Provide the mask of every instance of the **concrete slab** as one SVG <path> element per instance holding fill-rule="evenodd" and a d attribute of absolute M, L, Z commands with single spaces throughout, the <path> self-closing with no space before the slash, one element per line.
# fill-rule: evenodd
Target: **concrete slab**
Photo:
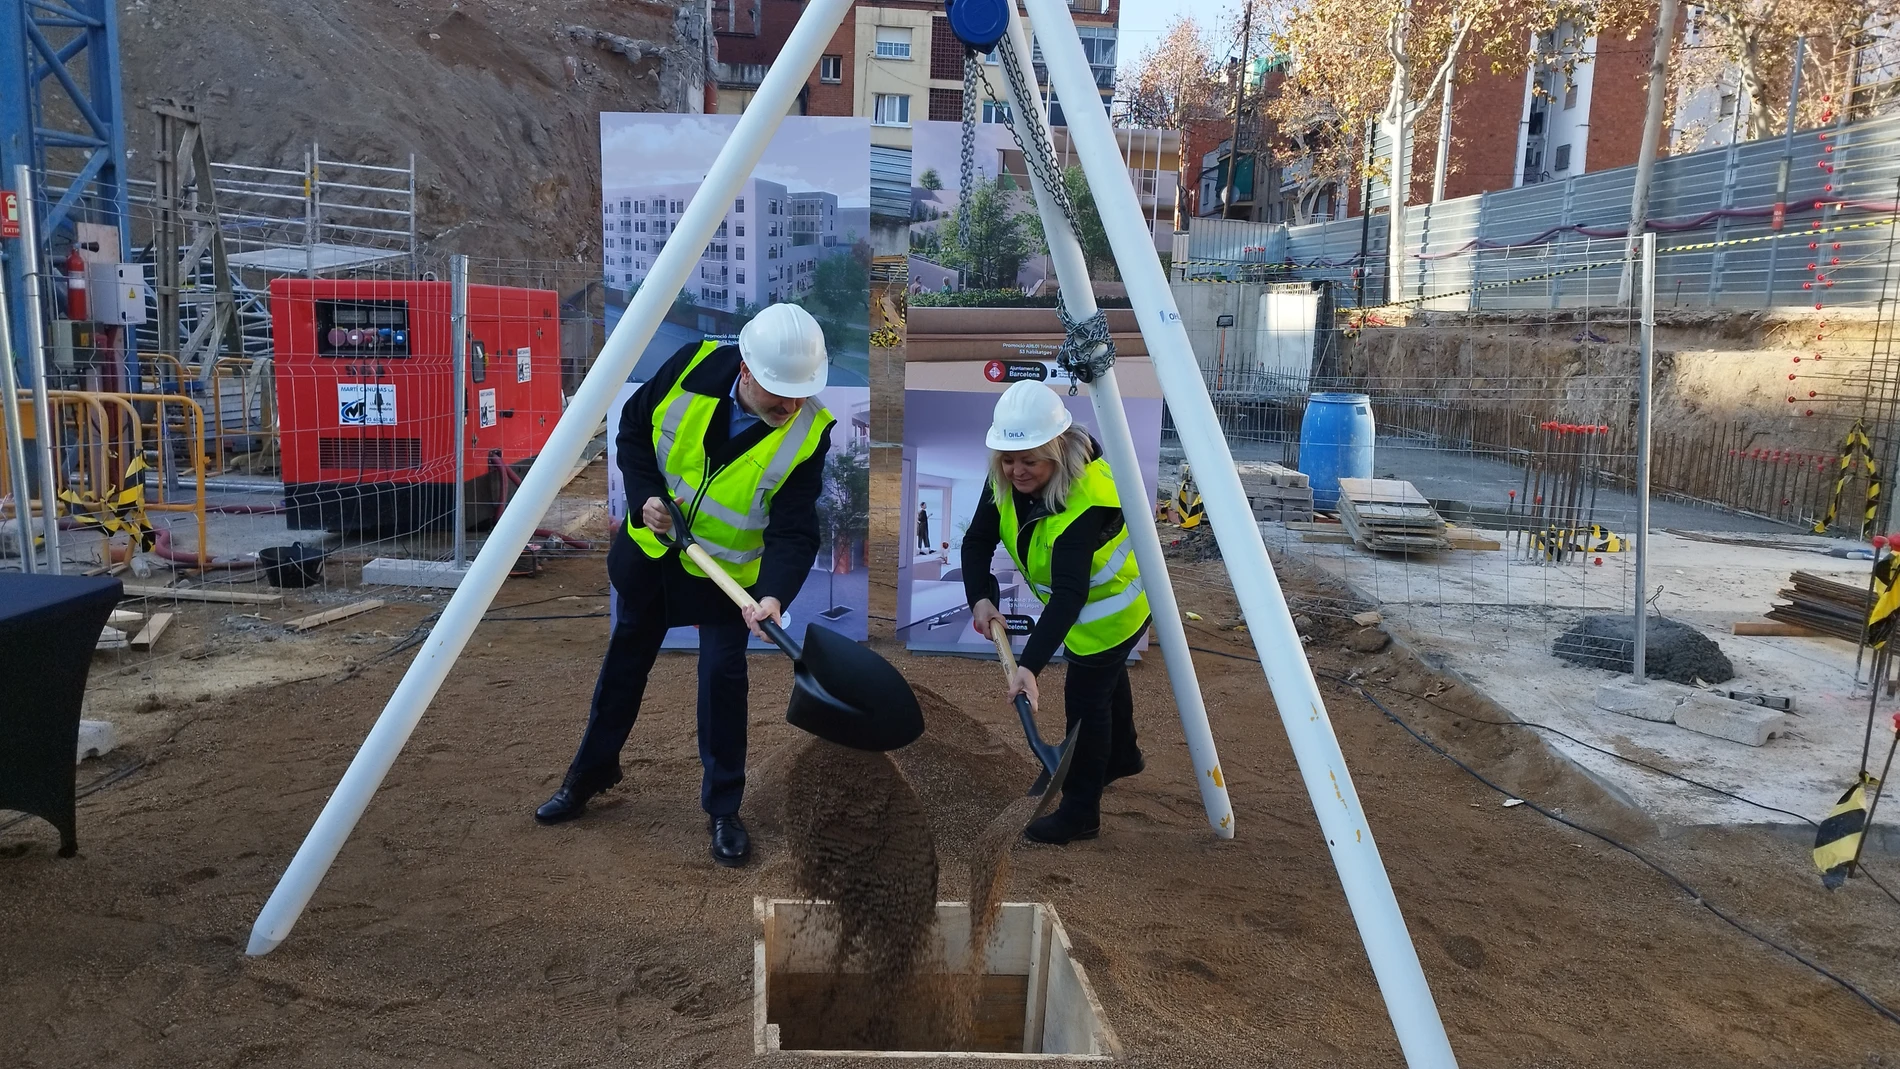
<path fill-rule="evenodd" d="M 79 725 L 76 758 L 75 764 L 81 763 L 90 756 L 104 756 L 116 747 L 116 731 L 110 722 L 98 720 L 82 720 Z"/>
<path fill-rule="evenodd" d="M 1639 685 L 1633 682 L 1606 683 L 1597 688 L 1595 702 L 1598 708 L 1653 722 L 1673 723 L 1676 711 L 1684 696 L 1677 689 L 1666 684 Z"/>
<path fill-rule="evenodd" d="M 1349 617 L 1369 601 L 1383 614 L 1387 628 L 1436 668 L 1462 678 L 1522 720 L 1544 724 L 1616 754 L 1641 760 L 1780 809 L 1821 820 L 1858 771 L 1870 696 L 1856 680 L 1855 644 L 1831 638 L 1742 637 L 1729 633 L 1735 620 L 1759 620 L 1794 570 L 1807 570 L 1858 585 L 1866 581 L 1868 565 L 1797 550 L 1716 544 L 1670 533 L 1653 532 L 1649 575 L 1655 611 L 1696 628 L 1722 647 L 1738 674 L 1724 689 L 1791 697 L 1796 710 L 1784 736 L 1761 748 L 1632 716 L 1607 716 L 1597 703 L 1599 688 L 1628 677 L 1567 664 L 1549 653 L 1551 641 L 1588 612 L 1633 612 L 1632 554 L 1605 553 L 1564 565 L 1549 565 L 1513 552 L 1509 534 L 1491 533 L 1506 549 L 1492 552 L 1451 551 L 1428 558 L 1379 557 L 1354 547 L 1308 543 L 1278 524 L 1261 526 L 1273 554 L 1306 562 L 1344 583 L 1351 595 L 1333 604 L 1307 603 L 1302 611 Z M 1552 749 L 1665 826 L 1747 823 L 1788 824 L 1793 819 L 1690 786 L 1541 731 Z M 1893 705 L 1882 702 L 1882 726 Z"/>
<path fill-rule="evenodd" d="M 1688 696 L 1676 707 L 1674 721 L 1680 727 L 1714 737 L 1749 746 L 1761 747 L 1776 735 L 1786 733 L 1788 717 L 1779 712 L 1741 703 L 1715 694 L 1700 692 Z"/>
<path fill-rule="evenodd" d="M 364 565 L 361 578 L 365 585 L 383 585 L 455 589 L 467 574 L 467 564 L 457 566 L 454 562 L 382 558 L 377 558 Z"/>

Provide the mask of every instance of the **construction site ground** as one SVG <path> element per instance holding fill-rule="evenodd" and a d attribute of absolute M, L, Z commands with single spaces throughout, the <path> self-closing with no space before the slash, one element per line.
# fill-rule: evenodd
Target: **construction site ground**
<path fill-rule="evenodd" d="M 120 748 L 82 765 L 78 858 L 58 859 L 56 835 L 36 819 L 0 826 L 0 1063 L 25 1066 L 536 1066 L 825 1064 L 805 1056 L 753 1059 L 753 898 L 791 892 L 779 811 L 786 754 L 801 736 L 781 720 L 790 669 L 781 657 L 752 658 L 752 781 L 745 805 L 757 856 L 743 871 L 714 868 L 699 807 L 692 661 L 663 655 L 624 759 L 628 778 L 573 825 L 537 827 L 529 811 L 555 788 L 579 735 L 606 632 L 603 561 L 584 555 L 507 584 L 289 940 L 261 960 L 242 954 L 254 916 L 406 667 L 411 640 L 442 596 L 355 590 L 347 564 L 330 574 L 331 589 L 264 608 L 178 602 L 177 628 L 151 656 L 100 655 L 87 710 L 119 726 Z M 1900 1029 L 1836 984 L 1731 927 L 1714 909 L 1896 1005 L 1900 907 L 1865 879 L 1824 892 L 1801 844 L 1756 825 L 1659 830 L 1491 701 L 1398 647 L 1351 653 L 1361 629 L 1322 614 L 1309 630 L 1308 653 L 1453 1045 L 1465 1065 L 1879 1066 L 1900 1058 Z M 1132 1066 L 1394 1066 L 1401 1056 L 1323 840 L 1218 559 L 1176 566 L 1206 700 L 1238 820 L 1235 840 L 1215 841 L 1204 818 L 1158 651 L 1131 670 L 1148 771 L 1109 790 L 1102 839 L 1065 848 L 1018 846 L 1007 898 L 1055 904 Z M 959 659 L 905 655 L 878 619 L 871 640 L 913 680 L 929 719 L 926 738 L 896 755 L 933 815 L 947 901 L 966 894 L 963 863 L 982 824 L 1022 792 L 1034 772 L 993 672 Z M 383 609 L 302 634 L 285 633 L 281 621 L 369 593 L 388 599 Z M 1295 604 L 1351 600 L 1318 571 L 1290 562 L 1281 577 Z M 1490 789 L 1386 717 L 1348 678 L 1412 729 L 1503 788 Z M 1060 723 L 1060 666 L 1045 675 L 1045 724 Z M 873 614 L 887 618 L 894 593 L 884 572 L 872 584 Z M 1564 826 L 1509 798 L 1526 798 L 1602 835 Z M 1608 839 L 1681 877 L 1692 895 Z M 598 494 L 596 467 L 569 494 Z"/>
<path fill-rule="evenodd" d="M 1614 794 L 1667 829 L 1711 824 L 1762 824 L 1808 838 L 1860 769 L 1869 707 L 1868 688 L 1856 684 L 1857 646 L 1834 638 L 1735 636 L 1734 623 L 1763 620 L 1793 571 L 1804 570 L 1856 586 L 1866 584 L 1870 562 L 1829 556 L 1827 549 L 1866 549 L 1866 542 L 1813 536 L 1764 519 L 1661 500 L 1653 504 L 1649 582 L 1653 612 L 1695 628 L 1721 648 L 1737 672 L 1723 689 L 1790 697 L 1796 704 L 1785 734 L 1758 748 L 1602 709 L 1596 705 L 1598 687 L 1630 678 L 1625 674 L 1577 666 L 1552 655 L 1552 642 L 1587 615 L 1633 613 L 1634 552 L 1574 553 L 1555 563 L 1531 550 L 1522 534 L 1500 529 L 1508 490 L 1521 487 L 1522 468 L 1483 458 L 1380 442 L 1376 463 L 1380 476 L 1408 479 L 1442 509 L 1504 547 L 1496 551 L 1454 550 L 1412 557 L 1371 553 L 1357 546 L 1305 541 L 1308 532 L 1269 522 L 1261 527 L 1272 551 L 1318 569 L 1382 613 L 1391 632 L 1433 666 L 1478 688 L 1522 722 L 1544 725 L 1546 742 Z M 1627 537 L 1634 529 L 1634 501 L 1627 493 L 1608 488 L 1598 496 L 1595 521 Z M 1740 801 L 1660 774 L 1642 762 L 1744 797 Z M 1683 696 L 1689 687 L 1652 680 L 1654 690 Z M 1892 738 L 1883 714 L 1874 734 L 1877 745 Z"/>

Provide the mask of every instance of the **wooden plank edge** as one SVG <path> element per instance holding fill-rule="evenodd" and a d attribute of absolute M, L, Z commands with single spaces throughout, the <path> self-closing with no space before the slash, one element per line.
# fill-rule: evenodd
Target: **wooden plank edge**
<path fill-rule="evenodd" d="M 171 612 L 158 612 L 153 614 L 143 627 L 131 641 L 132 649 L 149 650 L 158 640 L 171 623 L 176 614 Z"/>
<path fill-rule="evenodd" d="M 383 599 L 371 598 L 288 621 L 283 625 L 289 630 L 301 632 L 364 613 L 383 607 L 386 603 Z"/>

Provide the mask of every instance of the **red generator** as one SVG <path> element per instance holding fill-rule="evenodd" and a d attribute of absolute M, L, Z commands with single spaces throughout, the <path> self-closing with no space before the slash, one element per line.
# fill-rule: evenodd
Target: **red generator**
<path fill-rule="evenodd" d="M 456 454 L 450 282 L 431 281 L 276 279 L 270 285 L 283 474 L 289 519 L 294 527 L 387 535 L 452 527 Z M 469 526 L 489 525 L 554 429 L 563 409 L 558 298 L 553 291 L 470 285 L 468 304 L 468 388 L 464 475 Z"/>

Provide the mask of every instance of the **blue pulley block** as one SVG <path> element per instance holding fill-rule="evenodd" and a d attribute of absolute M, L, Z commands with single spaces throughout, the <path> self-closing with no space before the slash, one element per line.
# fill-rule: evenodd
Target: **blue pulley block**
<path fill-rule="evenodd" d="M 951 29 L 967 49 L 987 55 L 1007 33 L 1010 0 L 946 0 L 946 9 Z"/>

